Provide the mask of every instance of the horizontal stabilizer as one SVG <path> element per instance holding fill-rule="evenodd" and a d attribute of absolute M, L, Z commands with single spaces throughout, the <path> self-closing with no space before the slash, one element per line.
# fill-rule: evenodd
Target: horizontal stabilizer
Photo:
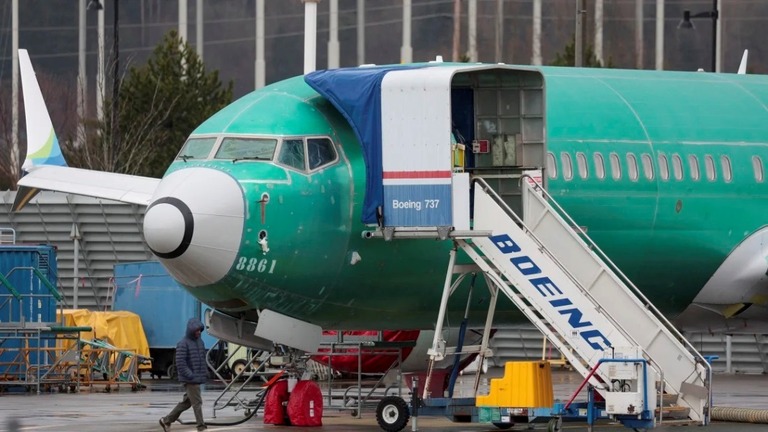
<path fill-rule="evenodd" d="M 34 168 L 18 182 L 19 188 L 13 207 L 14 211 L 21 209 L 36 194 L 37 190 L 47 190 L 88 196 L 142 205 L 148 205 L 161 179 L 123 174 L 95 171 L 69 167 L 47 165 Z"/>

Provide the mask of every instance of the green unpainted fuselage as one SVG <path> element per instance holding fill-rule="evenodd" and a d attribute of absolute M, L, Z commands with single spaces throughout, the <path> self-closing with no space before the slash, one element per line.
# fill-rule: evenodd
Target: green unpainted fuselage
<path fill-rule="evenodd" d="M 673 316 L 684 309 L 740 240 L 764 225 L 766 185 L 756 179 L 753 156 L 768 160 L 768 77 L 697 73 L 541 68 L 545 84 L 546 106 L 546 150 L 557 164 L 544 170 L 549 192 L 661 311 Z M 239 255 L 226 277 L 214 285 L 189 288 L 199 300 L 225 311 L 255 319 L 255 309 L 266 308 L 332 329 L 394 329 L 431 328 L 436 317 L 447 267 L 451 241 L 362 239 L 361 232 L 372 228 L 361 223 L 366 174 L 360 144 L 348 123 L 329 102 L 311 89 L 299 76 L 248 94 L 207 120 L 190 136 L 328 137 L 333 141 L 339 161 L 313 173 L 302 172 L 270 162 L 243 160 L 176 160 L 168 173 L 197 165 L 225 171 L 240 182 L 246 198 L 246 220 Z M 471 296 L 472 316 L 476 323 L 484 321 L 489 295 L 480 277 Z M 467 281 L 450 300 L 449 324 L 459 324 L 470 289 Z M 499 299 L 495 324 L 526 321 L 507 299 Z M 717 172 L 713 180 L 707 179 L 705 156 L 711 156 Z M 268 233 L 269 251 L 265 253 L 257 240 L 261 230 Z M 663 180 L 659 155 L 667 157 L 669 178 Z M 721 157 L 730 158 L 731 179 L 725 177 Z M 612 170 L 612 154 L 616 154 L 622 175 L 615 177 Z M 681 157 L 682 176 L 675 178 L 674 155 Z M 698 160 L 699 178 L 695 181 L 690 163 L 692 155 Z M 644 171 L 643 154 L 651 159 L 653 178 Z M 604 175 L 601 179 L 595 153 L 602 155 Z M 627 155 L 634 155 L 637 166 L 636 179 Z M 570 180 L 564 170 L 567 158 L 572 162 Z M 269 203 L 260 202 L 264 193 L 269 193 Z"/>

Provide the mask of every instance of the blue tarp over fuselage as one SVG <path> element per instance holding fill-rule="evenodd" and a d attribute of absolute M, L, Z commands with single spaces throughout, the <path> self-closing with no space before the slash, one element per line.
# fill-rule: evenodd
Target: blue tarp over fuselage
<path fill-rule="evenodd" d="M 381 82 L 387 73 L 395 70 L 416 69 L 434 65 L 428 64 L 413 64 L 408 66 L 399 65 L 364 67 L 314 71 L 304 76 L 305 80 L 310 86 L 333 104 L 349 122 L 362 146 L 366 169 L 366 190 L 361 218 L 364 224 L 377 224 L 377 208 L 383 206 L 381 110 Z"/>

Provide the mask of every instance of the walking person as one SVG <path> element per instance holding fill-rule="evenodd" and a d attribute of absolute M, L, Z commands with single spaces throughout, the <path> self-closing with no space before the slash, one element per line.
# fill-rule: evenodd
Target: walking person
<path fill-rule="evenodd" d="M 204 326 L 198 318 L 191 318 L 187 324 L 186 335 L 177 343 L 175 358 L 175 362 L 179 381 L 183 383 L 185 391 L 182 401 L 177 404 L 169 414 L 158 421 L 165 432 L 170 431 L 172 423 L 176 421 L 183 412 L 191 407 L 195 416 L 198 432 L 207 429 L 202 412 L 202 401 L 200 385 L 206 382 L 207 378 L 206 350 L 201 337 Z"/>

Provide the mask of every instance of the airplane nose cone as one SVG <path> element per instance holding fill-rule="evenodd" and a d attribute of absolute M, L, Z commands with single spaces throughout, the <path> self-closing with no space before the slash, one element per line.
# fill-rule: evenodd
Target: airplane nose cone
<path fill-rule="evenodd" d="M 239 183 L 227 173 L 207 168 L 195 167 L 178 170 L 163 178 L 144 217 L 144 235 L 147 245 L 176 280 L 185 285 L 193 287 L 215 283 L 226 275 L 237 257 L 243 232 L 244 218 L 244 196 Z"/>

